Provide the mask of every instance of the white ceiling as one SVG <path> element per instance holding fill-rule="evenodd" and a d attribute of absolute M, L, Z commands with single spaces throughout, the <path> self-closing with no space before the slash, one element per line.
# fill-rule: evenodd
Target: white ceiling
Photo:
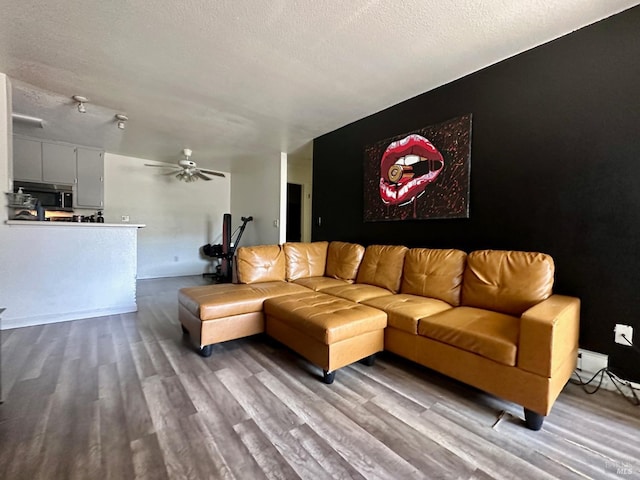
<path fill-rule="evenodd" d="M 206 167 L 232 171 L 234 163 L 248 157 L 309 150 L 307 143 L 316 137 L 392 105 L 640 3 L 632 0 L 401 0 L 314 0 L 156 0 L 87 0 L 79 1 L 41 0 L 3 0 L 0 9 L 0 71 L 11 77 L 14 87 L 14 111 L 45 119 L 43 130 L 16 126 L 16 132 L 104 148 L 112 153 L 166 161 L 177 161 L 184 146 L 194 149 L 193 159 Z M 70 97 L 75 94 L 88 97 L 87 114 L 78 114 Z M 125 131 L 116 129 L 114 113 L 126 113 L 130 118 Z"/>

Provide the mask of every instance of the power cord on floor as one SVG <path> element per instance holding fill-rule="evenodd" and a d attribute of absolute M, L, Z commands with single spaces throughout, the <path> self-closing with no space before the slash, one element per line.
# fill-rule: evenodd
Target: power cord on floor
<path fill-rule="evenodd" d="M 635 392 L 640 389 L 634 388 L 629 381 L 621 379 L 606 367 L 596 372 L 589 380 L 585 382 L 577 371 L 572 372 L 578 377 L 578 380 L 571 379 L 570 382 L 573 384 L 582 386 L 584 391 L 588 394 L 594 394 L 601 389 L 605 374 L 606 374 L 621 395 L 634 406 L 640 406 L 640 400 Z M 597 385 L 591 390 L 588 389 L 589 385 L 599 376 L 600 377 Z M 624 393 L 621 387 L 627 387 L 631 393 L 630 396 Z"/>
<path fill-rule="evenodd" d="M 571 384 L 580 385 L 587 394 L 595 394 L 602 386 L 605 374 L 606 374 L 621 395 L 634 406 L 640 406 L 640 400 L 636 394 L 640 389 L 636 388 L 628 381 L 622 379 L 608 369 L 608 367 L 604 367 L 596 372 L 589 380 L 585 382 L 576 369 L 573 373 L 579 380 L 570 379 Z M 640 352 L 640 348 L 635 345 L 627 338 L 625 334 L 621 336 L 628 342 L 631 347 Z M 588 388 L 595 380 L 598 376 L 600 377 L 598 383 L 593 390 L 589 390 Z M 631 396 L 624 393 L 621 387 L 627 387 L 631 393 Z"/>

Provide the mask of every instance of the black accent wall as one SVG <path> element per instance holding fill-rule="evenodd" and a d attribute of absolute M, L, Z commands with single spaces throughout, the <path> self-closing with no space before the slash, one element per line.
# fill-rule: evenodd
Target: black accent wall
<path fill-rule="evenodd" d="M 315 139 L 314 146 L 313 240 L 348 240 L 366 245 L 377 243 L 438 248 L 527 250 L 550 253 L 556 261 L 555 292 L 582 298 L 581 348 L 610 354 L 610 367 L 630 380 L 640 381 L 640 351 L 615 345 L 613 329 L 616 322 L 634 326 L 634 342 L 640 346 L 640 7 L 634 8 L 409 100 Z M 378 141 L 468 113 L 473 113 L 471 168 L 470 211 L 469 219 L 363 223 L 363 147 Z"/>

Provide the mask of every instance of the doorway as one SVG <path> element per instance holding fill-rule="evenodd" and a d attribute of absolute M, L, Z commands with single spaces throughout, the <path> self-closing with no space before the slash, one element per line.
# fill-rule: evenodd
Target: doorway
<path fill-rule="evenodd" d="M 302 238 L 302 197 L 303 193 L 302 185 L 299 184 L 287 183 L 287 205 L 286 242 L 300 242 Z"/>

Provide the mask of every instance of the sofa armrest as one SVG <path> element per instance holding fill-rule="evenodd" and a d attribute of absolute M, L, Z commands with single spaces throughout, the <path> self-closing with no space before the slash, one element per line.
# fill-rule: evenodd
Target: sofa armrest
<path fill-rule="evenodd" d="M 521 319 L 518 352 L 518 367 L 529 372 L 546 377 L 551 377 L 555 370 L 563 364 L 569 356 L 573 355 L 577 358 L 580 316 L 580 299 L 573 297 L 558 295 L 553 295 L 527 310 L 521 315 Z"/>

